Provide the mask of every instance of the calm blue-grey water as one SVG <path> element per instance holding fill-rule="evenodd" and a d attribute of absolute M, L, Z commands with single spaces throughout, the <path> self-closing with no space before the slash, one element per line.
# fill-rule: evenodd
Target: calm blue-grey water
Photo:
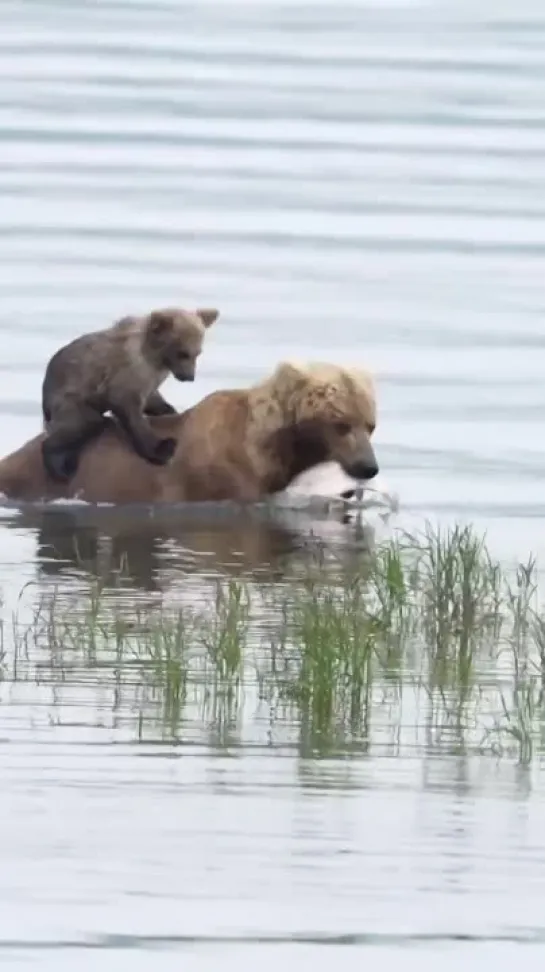
<path fill-rule="evenodd" d="M 459 0 L 254 0 L 158 0 L 2 0 L 0 32 L 0 454 L 11 450 L 39 427 L 40 382 L 47 358 L 61 342 L 128 312 L 168 303 L 217 305 L 222 310 L 192 388 L 169 383 L 165 392 L 180 409 L 216 387 L 254 381 L 285 356 L 367 364 L 377 375 L 380 415 L 376 443 L 383 473 L 410 518 L 466 519 L 489 531 L 498 550 L 507 557 L 545 551 L 543 482 L 545 475 L 545 12 L 536 1 L 467 3 Z M 545 952 L 545 808 L 539 765 L 525 772 L 511 762 L 430 751 L 420 739 L 320 761 L 300 753 L 295 725 L 270 735 L 266 718 L 250 705 L 226 748 L 202 719 L 188 723 L 183 747 L 138 745 L 133 702 L 116 696 L 115 681 L 48 671 L 20 680 L 10 660 L 0 691 L 0 960 L 3 968 L 85 969 L 233 969 L 287 967 L 402 963 L 404 968 L 508 968 L 518 958 L 534 969 Z M 42 568 L 56 572 L 48 525 L 28 515 L 1 527 L 0 580 L 8 600 Z M 283 533 L 194 528 L 181 544 L 196 576 L 210 553 L 258 562 L 287 541 Z M 148 590 L 155 572 L 148 546 L 129 528 L 121 539 Z M 74 526 L 61 518 L 53 527 L 58 559 Z M 91 562 L 109 555 L 83 530 L 79 538 Z M 153 556 L 165 565 L 170 549 L 164 536 Z"/>

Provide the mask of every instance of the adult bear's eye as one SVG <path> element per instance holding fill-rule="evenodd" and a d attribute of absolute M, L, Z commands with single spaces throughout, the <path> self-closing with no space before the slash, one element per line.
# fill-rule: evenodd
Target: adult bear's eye
<path fill-rule="evenodd" d="M 337 434 L 341 436 L 344 436 L 349 434 L 351 430 L 351 424 L 346 421 L 338 421 L 334 423 L 334 429 Z"/>

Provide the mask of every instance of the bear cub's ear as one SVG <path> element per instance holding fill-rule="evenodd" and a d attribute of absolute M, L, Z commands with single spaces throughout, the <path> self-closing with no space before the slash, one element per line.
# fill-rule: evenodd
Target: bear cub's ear
<path fill-rule="evenodd" d="M 217 319 L 220 313 L 219 310 L 212 308 L 202 308 L 196 310 L 196 314 L 201 320 L 205 328 L 209 328 Z"/>

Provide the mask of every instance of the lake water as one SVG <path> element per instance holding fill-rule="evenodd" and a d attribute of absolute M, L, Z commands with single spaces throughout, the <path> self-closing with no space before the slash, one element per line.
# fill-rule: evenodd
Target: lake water
<path fill-rule="evenodd" d="M 0 452 L 4 455 L 40 427 L 40 386 L 45 362 L 59 343 L 129 312 L 169 303 L 216 305 L 223 314 L 210 337 L 194 387 L 167 383 L 166 393 L 180 409 L 217 387 L 251 383 L 286 356 L 361 363 L 374 369 L 379 391 L 378 457 L 386 480 L 399 494 L 405 519 L 467 520 L 486 530 L 504 558 L 545 552 L 543 483 L 545 475 L 545 12 L 535 0 L 473 4 L 459 0 L 345 0 L 222 2 L 169 0 L 3 0 L 0 37 Z M 162 527 L 114 521 L 100 538 L 94 525 L 65 513 L 16 515 L 4 512 L 0 534 L 6 653 L 0 699 L 0 962 L 7 968 L 134 970 L 263 968 L 401 962 L 406 969 L 507 967 L 519 956 L 534 969 L 545 946 L 545 796 L 539 766 L 444 750 L 415 735 L 397 737 L 383 710 L 372 746 L 363 750 L 340 744 L 326 759 L 305 751 L 298 722 L 286 715 L 272 724 L 251 693 L 228 729 L 206 709 L 188 709 L 178 742 L 138 736 L 142 707 L 132 692 L 119 694 L 114 676 L 78 663 L 57 665 L 35 652 L 16 665 L 9 635 L 11 611 L 25 582 L 84 590 L 98 565 L 129 563 L 131 596 L 145 604 L 167 587 L 206 600 L 211 574 L 290 558 L 298 535 L 286 527 L 189 519 L 174 538 Z M 70 548 L 75 534 L 85 565 L 76 567 Z M 412 709 L 399 718 L 406 729 L 418 726 Z"/>

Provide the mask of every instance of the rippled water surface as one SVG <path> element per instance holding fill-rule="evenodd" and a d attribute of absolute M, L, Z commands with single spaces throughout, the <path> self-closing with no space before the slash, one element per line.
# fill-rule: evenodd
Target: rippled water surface
<path fill-rule="evenodd" d="M 465 519 L 487 528 L 502 557 L 543 551 L 545 395 L 545 13 L 538 4 L 340 0 L 242 2 L 3 0 L 0 36 L 0 452 L 4 455 L 40 427 L 40 385 L 45 361 L 61 342 L 129 312 L 169 303 L 216 305 L 222 309 L 193 387 L 167 382 L 166 393 L 180 409 L 214 388 L 255 381 L 285 356 L 365 363 L 377 374 L 380 413 L 376 447 L 386 481 L 399 493 L 406 518 Z M 213 575 L 237 576 L 248 567 L 281 584 L 287 565 L 303 561 L 306 530 L 292 522 L 186 518 L 175 527 L 114 517 L 101 527 L 76 511 L 3 513 L 0 575 L 5 601 L 0 693 L 0 960 L 4 968 L 134 969 L 287 967 L 400 963 L 406 968 L 509 966 L 519 956 L 533 969 L 545 951 L 544 800 L 539 761 L 528 767 L 435 737 L 416 695 L 395 708 L 386 684 L 374 687 L 372 727 L 351 742 L 342 732 L 324 753 L 310 744 L 300 717 L 262 697 L 253 659 L 232 699 L 219 698 L 208 670 L 201 672 L 175 727 L 165 731 L 165 698 L 112 653 L 105 663 L 54 633 L 50 614 L 41 618 L 39 643 L 14 636 L 13 616 L 21 586 L 32 580 L 25 624 L 53 586 L 85 600 L 97 574 L 111 583 L 124 564 L 129 572 L 115 596 L 130 616 L 169 594 L 194 605 L 214 603 Z M 330 535 L 353 541 L 353 529 L 336 522 Z"/>

